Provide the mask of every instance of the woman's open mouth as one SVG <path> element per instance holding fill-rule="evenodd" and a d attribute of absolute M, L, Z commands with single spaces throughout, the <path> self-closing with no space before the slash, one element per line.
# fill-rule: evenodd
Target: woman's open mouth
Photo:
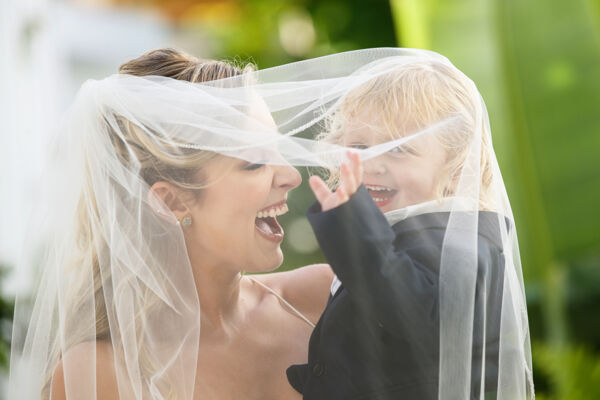
<path fill-rule="evenodd" d="M 255 219 L 255 226 L 260 235 L 266 239 L 273 242 L 279 243 L 283 240 L 284 232 L 282 228 L 276 219 L 277 216 L 285 214 L 288 210 L 287 204 L 284 201 L 275 205 L 269 206 L 269 207 L 258 212 L 257 216 Z"/>
<path fill-rule="evenodd" d="M 375 202 L 378 207 L 383 207 L 389 204 L 397 193 L 397 190 L 388 187 L 376 185 L 369 185 L 365 184 L 366 188 L 368 189 L 369 193 Z"/>

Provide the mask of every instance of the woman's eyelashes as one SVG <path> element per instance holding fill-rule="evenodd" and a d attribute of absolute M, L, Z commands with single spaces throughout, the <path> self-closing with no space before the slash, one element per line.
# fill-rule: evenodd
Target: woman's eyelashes
<path fill-rule="evenodd" d="M 263 163 L 252 163 L 248 162 L 243 168 L 245 170 L 250 171 L 259 169 L 266 165 Z"/>

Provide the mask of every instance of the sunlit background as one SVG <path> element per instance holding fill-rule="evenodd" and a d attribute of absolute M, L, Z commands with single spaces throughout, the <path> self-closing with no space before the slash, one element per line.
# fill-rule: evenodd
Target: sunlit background
<path fill-rule="evenodd" d="M 84 80 L 114 74 L 121 63 L 155 47 L 176 47 L 200 57 L 253 63 L 261 68 L 358 48 L 395 46 L 427 48 L 442 53 L 476 82 L 488 106 L 495 147 L 517 221 L 524 271 L 532 337 L 536 391 L 538 399 L 600 399 L 600 0 L 268 0 L 54 0 L 1 0 L 0 5 L 0 235 L 0 362 L 4 385 L 8 366 L 13 299 L 16 287 L 31 280 L 14 272 L 20 254 L 31 250 L 21 243 L 42 165 L 45 143 Z M 313 198 L 305 185 L 290 195 L 291 213 L 281 219 L 286 231 L 284 270 L 323 260 L 306 221 L 300 217 Z"/>

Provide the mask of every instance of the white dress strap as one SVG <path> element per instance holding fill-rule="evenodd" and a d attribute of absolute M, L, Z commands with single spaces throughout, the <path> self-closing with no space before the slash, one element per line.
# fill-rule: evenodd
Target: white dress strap
<path fill-rule="evenodd" d="M 316 326 L 305 316 L 298 310 L 287 301 L 278 293 L 274 290 L 258 280 L 251 277 L 247 276 L 251 281 L 257 284 L 265 289 L 274 295 L 285 305 L 291 310 L 299 317 L 303 320 L 313 328 Z"/>

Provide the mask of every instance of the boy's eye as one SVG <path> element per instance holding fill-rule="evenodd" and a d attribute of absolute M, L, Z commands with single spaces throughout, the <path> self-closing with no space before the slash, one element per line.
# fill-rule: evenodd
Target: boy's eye
<path fill-rule="evenodd" d="M 401 146 L 397 146 L 388 151 L 391 153 L 400 154 L 406 153 L 407 151 L 405 147 Z"/>
<path fill-rule="evenodd" d="M 415 155 L 417 154 L 414 149 L 406 145 L 401 145 L 396 147 L 395 147 L 388 151 L 390 153 L 394 155 L 399 155 L 410 154 Z"/>

